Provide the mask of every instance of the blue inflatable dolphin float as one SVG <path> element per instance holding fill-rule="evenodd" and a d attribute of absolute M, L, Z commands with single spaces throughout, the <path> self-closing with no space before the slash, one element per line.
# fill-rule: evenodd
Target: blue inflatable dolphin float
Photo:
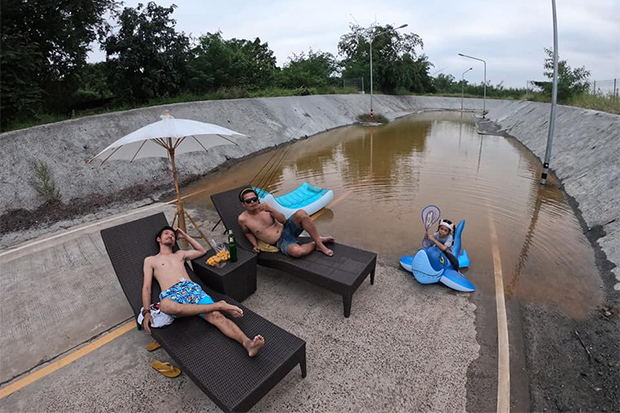
<path fill-rule="evenodd" d="M 412 272 L 417 281 L 423 284 L 428 284 L 440 282 L 445 285 L 455 290 L 465 292 L 471 292 L 475 291 L 474 285 L 466 278 L 462 274 L 455 270 L 450 262 L 443 252 L 438 247 L 424 247 L 417 252 L 414 256 L 405 256 L 400 259 L 400 265 L 406 270 Z M 465 224 L 464 220 L 459 223 L 455 231 L 454 236 L 453 254 L 458 258 L 460 268 L 467 268 L 470 264 L 470 260 L 466 251 L 462 249 L 461 236 Z"/>

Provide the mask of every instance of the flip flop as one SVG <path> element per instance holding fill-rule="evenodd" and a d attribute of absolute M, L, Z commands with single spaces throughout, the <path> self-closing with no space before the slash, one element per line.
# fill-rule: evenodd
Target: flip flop
<path fill-rule="evenodd" d="M 152 367 L 166 377 L 173 378 L 177 377 L 181 374 L 181 370 L 173 366 L 168 362 L 162 362 L 157 360 L 152 363 Z"/>
<path fill-rule="evenodd" d="M 156 341 L 154 341 L 150 343 L 146 346 L 147 351 L 151 352 L 160 348 L 162 346 Z"/>

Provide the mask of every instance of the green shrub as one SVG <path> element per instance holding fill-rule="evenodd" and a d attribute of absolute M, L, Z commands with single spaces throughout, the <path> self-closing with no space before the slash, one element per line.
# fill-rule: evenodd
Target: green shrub
<path fill-rule="evenodd" d="M 39 196 L 45 198 L 46 202 L 54 203 L 58 203 L 62 200 L 62 195 L 53 178 L 47 164 L 45 162 L 36 160 L 31 163 L 31 168 L 35 177 L 31 180 L 31 184 Z"/>
<path fill-rule="evenodd" d="M 357 119 L 359 122 L 366 123 L 379 123 L 384 124 L 389 122 L 389 121 L 384 115 L 375 113 L 373 117 L 371 119 L 370 114 L 362 114 L 358 115 Z"/>

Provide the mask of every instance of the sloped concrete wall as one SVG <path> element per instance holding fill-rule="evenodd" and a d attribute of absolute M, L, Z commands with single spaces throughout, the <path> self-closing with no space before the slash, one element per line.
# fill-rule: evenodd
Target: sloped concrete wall
<path fill-rule="evenodd" d="M 582 215 L 588 226 L 603 225 L 607 236 L 599 238 L 598 242 L 610 261 L 617 266 L 613 270 L 617 280 L 614 288 L 620 291 L 620 209 L 620 116 L 591 110 L 558 105 L 557 109 L 554 135 L 550 163 L 550 167 L 561 181 L 565 191 L 577 201 Z M 489 119 L 500 125 L 503 131 L 516 138 L 531 150 L 543 162 L 546 150 L 550 115 L 550 104 L 530 102 L 506 102 L 491 108 L 488 115 Z"/>

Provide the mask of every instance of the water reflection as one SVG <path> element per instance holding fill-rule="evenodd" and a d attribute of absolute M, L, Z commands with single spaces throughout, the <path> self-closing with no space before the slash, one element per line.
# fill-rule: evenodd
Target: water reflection
<path fill-rule="evenodd" d="M 601 299 L 593 253 L 575 217 L 556 186 L 539 186 L 540 162 L 514 139 L 478 135 L 471 117 L 453 113 L 427 113 L 411 116 L 378 128 L 351 127 L 334 130 L 278 149 L 241 162 L 230 169 L 210 176 L 185 188 L 184 193 L 206 188 L 204 193 L 186 200 L 186 205 L 200 210 L 208 203 L 208 194 L 248 183 L 271 158 L 276 165 L 254 181 L 276 195 L 291 191 L 304 181 L 333 190 L 338 201 L 315 220 L 320 232 L 336 236 L 342 242 L 378 252 L 383 260 L 396 264 L 400 255 L 411 254 L 418 249 L 423 235 L 423 228 L 419 215 L 424 205 L 433 204 L 440 206 L 443 216 L 454 221 L 467 220 L 463 240 L 473 263 L 468 275 L 479 289 L 493 291 L 493 261 L 490 248 L 488 215 L 497 226 L 507 297 L 515 299 L 555 305 L 575 317 L 583 317 L 591 306 L 597 304 Z"/>

